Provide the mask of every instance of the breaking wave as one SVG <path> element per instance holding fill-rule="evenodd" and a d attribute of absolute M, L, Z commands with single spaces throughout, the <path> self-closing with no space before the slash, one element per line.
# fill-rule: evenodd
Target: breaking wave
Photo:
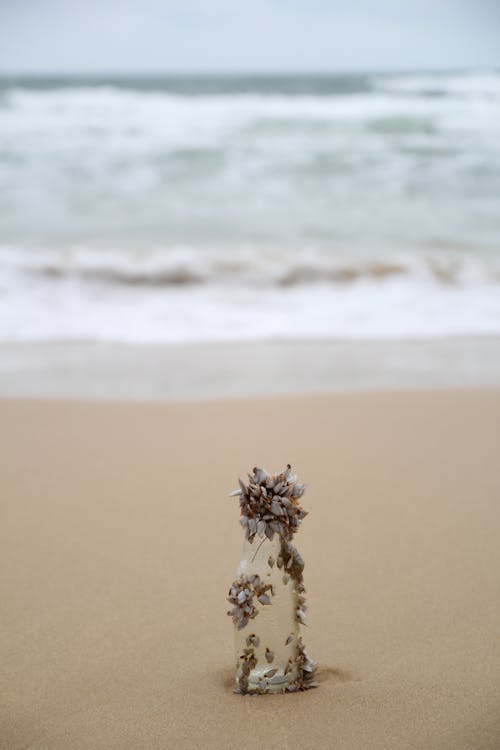
<path fill-rule="evenodd" d="M 500 334 L 500 263 L 493 258 L 479 259 L 458 253 L 384 255 L 334 259 L 323 252 L 307 250 L 289 257 L 286 253 L 241 248 L 236 252 L 203 252 L 180 248 L 142 253 L 78 250 L 56 253 L 6 248 L 0 251 L 0 341 L 71 340 L 113 341 L 133 344 L 198 342 L 285 338 L 402 338 Z"/>

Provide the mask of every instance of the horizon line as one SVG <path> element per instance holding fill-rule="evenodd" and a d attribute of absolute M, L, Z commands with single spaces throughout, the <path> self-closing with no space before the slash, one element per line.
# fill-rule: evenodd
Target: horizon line
<path fill-rule="evenodd" d="M 500 72 L 500 63 L 493 65 L 442 66 L 415 67 L 411 66 L 398 68 L 376 67 L 324 69 L 275 69 L 271 68 L 259 70 L 252 69 L 230 70 L 221 69 L 205 70 L 194 70 L 178 69 L 160 70 L 156 69 L 144 70 L 114 71 L 110 70 L 88 71 L 79 70 L 69 71 L 56 71 L 52 70 L 38 71 L 0 70 L 0 78 L 84 78 L 109 78 L 182 77 L 237 77 L 321 76 L 391 75 L 429 73 L 491 72 L 496 73 Z"/>

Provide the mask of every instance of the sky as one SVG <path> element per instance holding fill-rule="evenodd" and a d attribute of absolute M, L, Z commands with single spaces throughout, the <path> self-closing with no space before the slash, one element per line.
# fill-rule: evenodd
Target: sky
<path fill-rule="evenodd" d="M 88 73 L 209 72 L 328 71 L 439 69 L 474 67 L 500 67 L 500 0 L 282 0 L 97 0 L 0 0 L 0 73 Z"/>

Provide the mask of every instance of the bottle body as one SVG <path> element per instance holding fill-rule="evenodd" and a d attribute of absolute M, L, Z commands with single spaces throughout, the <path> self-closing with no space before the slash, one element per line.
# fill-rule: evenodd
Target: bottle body
<path fill-rule="evenodd" d="M 255 466 L 247 484 L 239 479 L 239 488 L 229 494 L 239 497 L 240 522 L 246 532 L 243 551 L 236 578 L 231 585 L 227 598 L 232 608 L 227 612 L 232 618 L 235 629 L 236 675 L 236 692 L 243 694 L 255 694 L 303 691 L 315 686 L 314 677 L 317 665 L 309 658 L 299 632 L 299 624 L 305 624 L 306 601 L 303 577 L 304 561 L 291 542 L 307 513 L 299 502 L 305 489 L 287 463 L 285 470 L 273 475 Z"/>
<path fill-rule="evenodd" d="M 297 617 L 297 589 L 295 580 L 285 568 L 281 536 L 275 535 L 273 539 L 255 537 L 244 542 L 242 555 L 237 571 L 237 579 L 252 592 L 251 605 L 254 610 L 245 625 L 235 629 L 236 683 L 238 692 L 283 692 L 297 680 L 297 656 L 299 633 Z"/>

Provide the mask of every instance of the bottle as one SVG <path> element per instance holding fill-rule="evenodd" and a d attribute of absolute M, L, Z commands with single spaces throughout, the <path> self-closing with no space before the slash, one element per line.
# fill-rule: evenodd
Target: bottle
<path fill-rule="evenodd" d="M 240 489 L 230 494 L 240 496 L 241 523 L 245 530 L 245 540 L 236 578 L 229 590 L 228 600 L 232 606 L 228 613 L 232 617 L 235 627 L 236 685 L 235 692 L 243 694 L 257 694 L 303 690 L 314 686 L 314 674 L 317 666 L 307 655 L 299 633 L 300 624 L 305 624 L 305 591 L 302 574 L 304 566 L 302 559 L 290 541 L 307 513 L 298 503 L 306 487 L 298 483 L 288 464 L 285 470 L 275 475 L 270 475 L 261 468 L 255 467 L 246 486 L 240 479 Z"/>

